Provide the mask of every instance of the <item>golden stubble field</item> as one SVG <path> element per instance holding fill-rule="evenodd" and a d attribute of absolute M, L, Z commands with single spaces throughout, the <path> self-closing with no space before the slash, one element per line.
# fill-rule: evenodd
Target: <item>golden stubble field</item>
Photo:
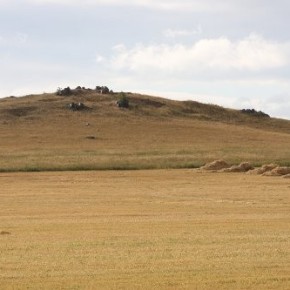
<path fill-rule="evenodd" d="M 203 173 L 188 169 L 183 170 L 111 171 L 21 173 L 0 173 L 1 190 L 0 195 L 0 288 L 5 289 L 290 289 L 290 186 L 289 179 L 245 175 L 241 173 Z"/>

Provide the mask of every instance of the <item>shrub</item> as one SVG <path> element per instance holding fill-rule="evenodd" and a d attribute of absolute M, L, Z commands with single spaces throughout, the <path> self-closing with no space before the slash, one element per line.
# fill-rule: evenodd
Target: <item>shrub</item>
<path fill-rule="evenodd" d="M 81 102 L 77 103 L 72 102 L 72 104 L 71 102 L 68 106 L 68 108 L 73 111 L 78 111 L 86 109 L 87 107 L 82 103 Z"/>
<path fill-rule="evenodd" d="M 127 95 L 125 93 L 121 92 L 119 98 L 119 100 L 117 102 L 118 107 L 123 108 L 129 108 L 129 101 Z"/>
<path fill-rule="evenodd" d="M 257 111 L 254 109 L 242 109 L 241 112 L 245 114 L 254 116 L 259 117 L 270 117 L 269 115 L 261 111 Z"/>

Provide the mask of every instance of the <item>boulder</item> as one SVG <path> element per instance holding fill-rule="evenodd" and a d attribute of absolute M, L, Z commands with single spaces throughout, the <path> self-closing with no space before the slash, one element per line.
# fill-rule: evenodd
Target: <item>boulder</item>
<path fill-rule="evenodd" d="M 72 104 L 71 102 L 68 106 L 69 109 L 74 111 L 78 111 L 82 110 L 86 108 L 86 106 L 82 103 L 81 102 L 77 103 L 72 102 Z"/>

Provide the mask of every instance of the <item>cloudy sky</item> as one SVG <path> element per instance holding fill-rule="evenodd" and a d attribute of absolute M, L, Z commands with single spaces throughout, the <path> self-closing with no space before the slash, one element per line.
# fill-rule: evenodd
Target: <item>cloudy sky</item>
<path fill-rule="evenodd" d="M 127 91 L 151 94 L 180 100 L 189 99 L 236 108 L 256 108 L 277 117 L 290 118 L 290 0 L 117 0 L 0 0 L 0 97 L 14 95 L 19 96 L 31 93 L 53 92 L 59 87 L 69 86 L 73 88 L 79 85 L 93 88 L 97 85 L 106 85 L 116 91 Z"/>

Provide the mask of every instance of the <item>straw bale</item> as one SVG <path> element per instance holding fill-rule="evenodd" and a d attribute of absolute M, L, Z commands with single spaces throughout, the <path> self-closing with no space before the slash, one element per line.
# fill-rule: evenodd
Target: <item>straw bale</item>
<path fill-rule="evenodd" d="M 234 165 L 229 168 L 222 169 L 221 172 L 246 172 L 254 168 L 253 167 L 249 162 L 244 162 L 238 165 Z"/>
<path fill-rule="evenodd" d="M 278 166 L 277 164 L 266 164 L 261 167 L 253 169 L 248 171 L 247 174 L 254 175 L 260 175 L 264 173 L 272 170 Z"/>
<path fill-rule="evenodd" d="M 206 170 L 212 170 L 210 171 L 220 170 L 225 168 L 229 168 L 231 166 L 228 163 L 223 160 L 215 160 L 215 161 L 208 163 L 201 167 L 201 169 Z"/>
<path fill-rule="evenodd" d="M 270 171 L 264 173 L 263 175 L 266 176 L 281 176 L 285 175 L 290 174 L 290 167 L 283 167 L 279 166 L 275 168 Z"/>

